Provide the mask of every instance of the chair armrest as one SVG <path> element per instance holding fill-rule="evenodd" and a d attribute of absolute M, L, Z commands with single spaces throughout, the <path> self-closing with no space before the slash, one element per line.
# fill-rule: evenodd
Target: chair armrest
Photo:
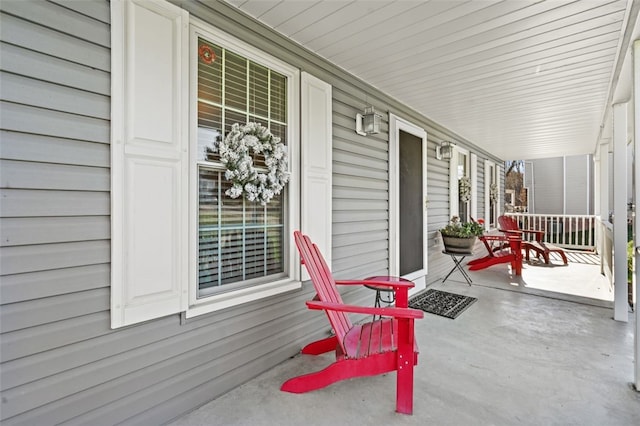
<path fill-rule="evenodd" d="M 530 229 L 508 230 L 503 229 L 499 229 L 499 231 L 504 233 L 508 235 L 510 234 L 517 235 L 531 234 L 535 234 L 535 238 L 539 243 L 542 239 L 545 233 L 544 231 Z"/>
<path fill-rule="evenodd" d="M 524 232 L 522 230 L 504 229 L 498 229 L 498 231 L 503 233 L 506 234 L 516 234 L 520 235 Z"/>
<path fill-rule="evenodd" d="M 396 318 L 419 319 L 424 317 L 424 311 L 408 308 L 380 307 L 382 308 L 355 306 L 357 305 L 349 305 L 330 302 L 312 301 L 307 301 L 306 304 L 310 309 L 319 310 L 329 310 L 352 313 L 373 315 L 388 316 Z"/>
<path fill-rule="evenodd" d="M 541 243 L 543 239 L 545 232 L 543 231 L 530 229 L 528 230 L 522 230 L 524 234 L 525 233 L 534 234 L 535 236 L 536 241 Z"/>
<path fill-rule="evenodd" d="M 514 235 L 510 235 L 506 234 L 508 235 L 484 235 L 478 238 L 482 239 L 480 240 L 495 241 L 499 241 L 508 242 L 514 240 L 521 240 L 521 239 L 520 235 L 516 234 Z M 506 231 L 509 232 L 509 233 L 514 231 Z"/>
<path fill-rule="evenodd" d="M 334 282 L 338 285 L 367 285 L 384 286 L 393 288 L 397 289 L 401 288 L 405 288 L 409 289 L 414 287 L 416 285 L 410 281 L 405 282 L 399 281 L 390 281 L 368 280 L 337 280 Z"/>

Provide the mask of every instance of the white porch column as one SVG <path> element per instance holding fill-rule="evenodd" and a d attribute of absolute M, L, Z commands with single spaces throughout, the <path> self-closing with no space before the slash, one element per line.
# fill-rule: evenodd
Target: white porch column
<path fill-rule="evenodd" d="M 609 158 L 610 140 L 608 139 L 599 145 L 599 163 L 600 177 L 599 181 L 600 185 L 599 210 L 600 210 L 599 214 L 604 221 L 608 221 L 609 215 L 611 208 L 609 204 L 610 196 L 610 190 L 612 186 L 609 177 L 610 172 L 609 167 Z"/>
<path fill-rule="evenodd" d="M 634 126 L 634 140 L 635 174 L 633 194 L 634 194 L 634 204 L 637 206 L 640 201 L 640 167 L 637 162 L 640 149 L 640 41 L 635 41 L 633 45 L 633 80 Z M 634 385 L 636 390 L 640 392 L 640 315 L 638 312 L 638 303 L 640 300 L 636 292 L 635 297 L 634 358 Z M 638 249 L 640 246 L 640 236 L 638 230 L 637 215 L 634 219 L 634 254 L 636 265 L 639 265 L 640 255 Z M 638 276 L 640 267 L 636 266 L 634 291 L 637 291 Z"/>
<path fill-rule="evenodd" d="M 627 287 L 627 162 L 626 158 L 627 148 L 627 103 L 613 105 L 613 130 L 614 150 L 613 193 L 614 199 L 613 206 L 614 216 L 613 221 L 614 241 L 614 320 L 628 322 Z"/>

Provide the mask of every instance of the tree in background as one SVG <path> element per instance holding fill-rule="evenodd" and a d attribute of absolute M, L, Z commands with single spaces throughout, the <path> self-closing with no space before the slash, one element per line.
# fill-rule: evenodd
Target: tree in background
<path fill-rule="evenodd" d="M 527 205 L 527 199 L 526 192 L 524 188 L 524 160 L 510 160 L 505 162 L 505 207 L 507 211 L 526 211 Z"/>

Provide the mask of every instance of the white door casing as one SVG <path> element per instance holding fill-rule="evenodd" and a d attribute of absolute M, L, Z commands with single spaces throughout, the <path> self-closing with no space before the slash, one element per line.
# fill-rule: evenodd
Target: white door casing
<path fill-rule="evenodd" d="M 391 275 L 398 276 L 400 267 L 400 246 L 399 235 L 400 221 L 399 188 L 400 176 L 398 167 L 399 161 L 399 148 L 400 132 L 402 131 L 422 139 L 422 174 L 423 180 L 422 185 L 423 191 L 422 198 L 424 203 L 423 214 L 423 269 L 411 273 L 403 277 L 413 281 L 416 285 L 409 294 L 413 294 L 426 287 L 426 276 L 428 269 L 428 249 L 427 204 L 427 134 L 424 129 L 390 113 L 389 118 L 389 233 L 389 270 Z"/>

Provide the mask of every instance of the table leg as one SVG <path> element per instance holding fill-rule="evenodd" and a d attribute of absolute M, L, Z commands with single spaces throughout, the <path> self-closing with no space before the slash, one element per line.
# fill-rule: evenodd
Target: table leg
<path fill-rule="evenodd" d="M 454 255 L 450 253 L 450 256 L 454 262 L 454 266 L 451 270 L 445 277 L 442 282 L 445 282 L 449 277 L 456 269 L 460 271 L 468 284 L 469 285 L 471 286 L 472 282 L 471 278 L 461 265 L 466 255 L 461 255 L 459 259 Z"/>

